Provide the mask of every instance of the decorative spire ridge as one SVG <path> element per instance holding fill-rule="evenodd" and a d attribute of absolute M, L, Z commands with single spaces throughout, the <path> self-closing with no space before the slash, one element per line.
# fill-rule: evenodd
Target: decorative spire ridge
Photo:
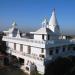
<path fill-rule="evenodd" d="M 55 8 L 54 8 L 50 19 L 49 24 L 50 25 L 58 25 L 57 18 L 56 20 Z"/>
<path fill-rule="evenodd" d="M 20 32 L 18 28 L 17 35 L 16 37 L 20 38 Z"/>
<path fill-rule="evenodd" d="M 48 21 L 46 17 L 45 17 L 42 23 L 42 27 L 47 27 L 48 23 Z"/>

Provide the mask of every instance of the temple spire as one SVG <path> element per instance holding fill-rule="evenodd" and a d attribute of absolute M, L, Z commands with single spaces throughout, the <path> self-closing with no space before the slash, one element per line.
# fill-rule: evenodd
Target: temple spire
<path fill-rule="evenodd" d="M 55 9 L 53 9 L 51 17 L 49 21 L 49 26 L 48 26 L 50 30 L 56 33 L 59 33 L 60 31 L 60 30 L 57 20 L 55 12 Z"/>
<path fill-rule="evenodd" d="M 49 25 L 58 25 L 57 18 L 56 19 L 55 9 L 53 9 L 51 17 L 49 21 Z"/>

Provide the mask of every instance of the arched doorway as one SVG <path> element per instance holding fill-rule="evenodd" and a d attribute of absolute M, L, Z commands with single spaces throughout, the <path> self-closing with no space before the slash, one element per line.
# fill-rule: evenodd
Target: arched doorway
<path fill-rule="evenodd" d="M 20 64 L 20 65 L 24 65 L 24 59 L 20 58 L 18 59 Z"/>

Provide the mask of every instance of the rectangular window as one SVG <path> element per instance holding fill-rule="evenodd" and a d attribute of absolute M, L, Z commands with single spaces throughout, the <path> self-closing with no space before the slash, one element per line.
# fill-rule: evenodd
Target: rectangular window
<path fill-rule="evenodd" d="M 16 43 L 14 43 L 14 50 L 16 50 Z"/>
<path fill-rule="evenodd" d="M 63 47 L 63 52 L 65 52 L 65 47 Z"/>
<path fill-rule="evenodd" d="M 44 58 L 44 55 L 40 54 L 39 57 Z"/>
<path fill-rule="evenodd" d="M 28 54 L 31 54 L 31 48 L 32 47 L 28 46 Z"/>
<path fill-rule="evenodd" d="M 49 55 L 53 55 L 53 50 L 50 50 L 49 53 Z"/>
<path fill-rule="evenodd" d="M 56 49 L 56 54 L 60 53 L 59 52 L 59 49 L 57 47 Z"/>
<path fill-rule="evenodd" d="M 20 51 L 23 51 L 23 44 L 20 44 Z"/>
<path fill-rule="evenodd" d="M 42 34 L 42 38 L 44 41 L 44 34 Z"/>
<path fill-rule="evenodd" d="M 50 35 L 46 36 L 48 37 L 48 40 L 50 40 Z"/>
<path fill-rule="evenodd" d="M 42 48 L 41 51 L 41 53 L 44 53 L 44 48 Z"/>

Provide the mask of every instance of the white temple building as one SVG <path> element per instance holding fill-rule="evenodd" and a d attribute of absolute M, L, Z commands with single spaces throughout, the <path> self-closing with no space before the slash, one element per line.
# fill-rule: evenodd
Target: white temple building
<path fill-rule="evenodd" d="M 17 24 L 15 22 L 13 23 L 11 29 L 10 27 L 8 31 L 4 31 L 4 32 L 6 35 L 7 36 L 3 36 L 3 41 L 7 41 L 6 42 L 8 48 L 7 49 L 7 53 L 12 55 L 16 57 L 17 59 L 21 60 L 23 64 L 21 65 L 21 69 L 22 69 L 26 72 L 30 74 L 34 69 L 35 71 L 35 67 L 40 74 L 44 74 L 45 72 L 45 68 L 47 63 L 55 59 L 60 56 L 64 57 L 65 56 L 71 55 L 75 55 L 74 51 L 75 49 L 74 42 L 71 41 L 73 40 L 67 40 L 61 37 L 61 33 L 60 28 L 58 24 L 55 12 L 55 10 L 53 10 L 52 13 L 51 17 L 49 21 L 45 18 L 43 22 L 42 23 L 42 27 L 37 30 L 34 32 L 30 32 L 28 37 L 26 34 L 25 36 L 21 35 L 24 33 L 21 33 L 17 26 Z M 11 62 L 11 57 L 10 60 Z"/>

